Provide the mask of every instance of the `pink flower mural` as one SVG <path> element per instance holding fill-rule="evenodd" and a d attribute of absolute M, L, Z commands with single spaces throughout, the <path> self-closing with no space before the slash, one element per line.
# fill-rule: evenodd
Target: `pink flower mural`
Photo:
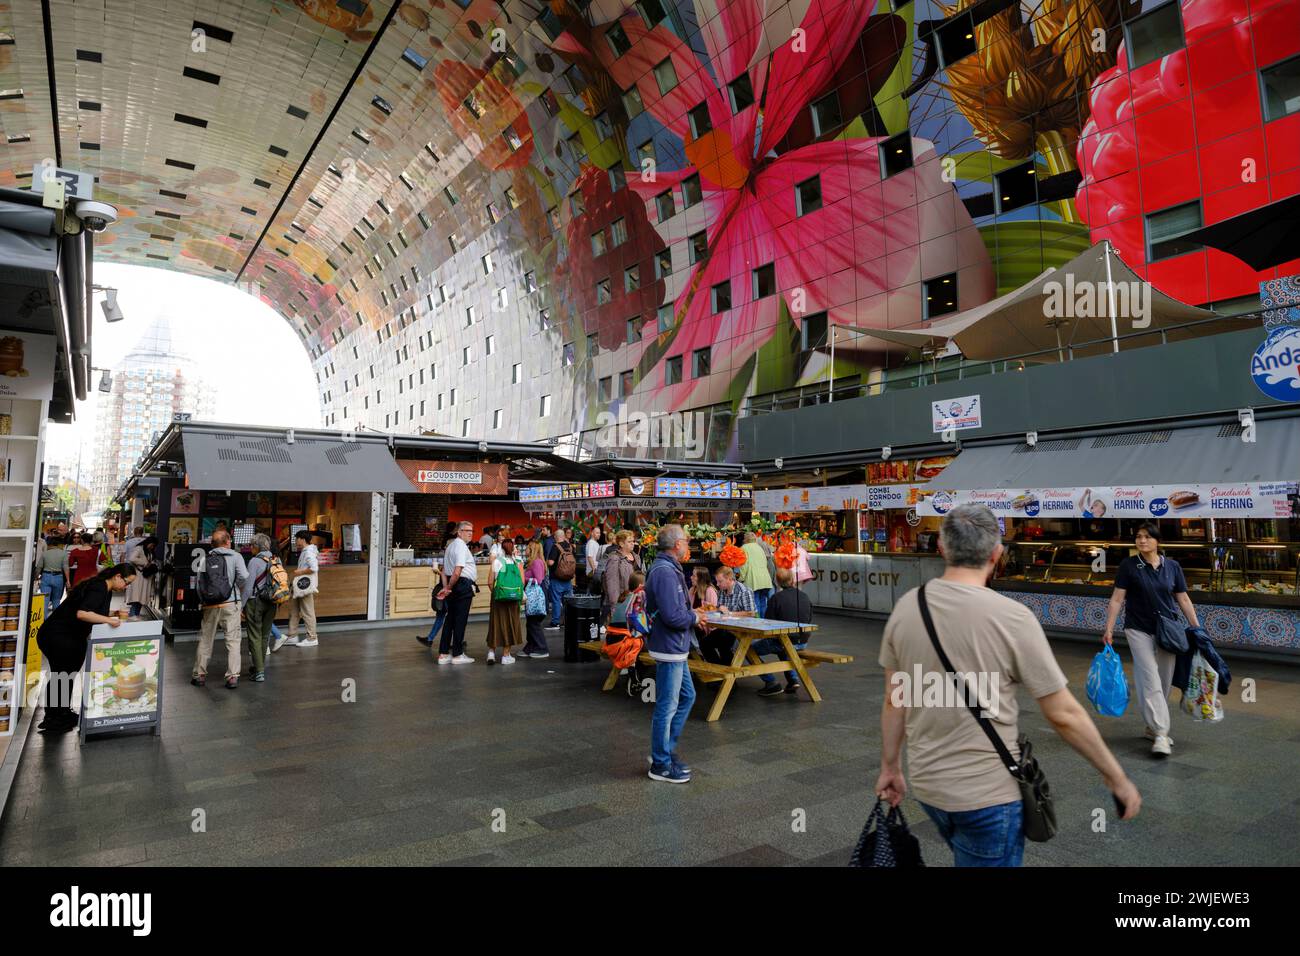
<path fill-rule="evenodd" d="M 914 167 L 882 181 L 877 137 L 828 138 L 777 154 L 792 125 L 829 86 L 861 40 L 896 43 L 897 30 L 872 28 L 872 5 L 846 0 L 812 0 L 801 23 L 767 58 L 761 2 L 733 0 L 702 28 L 710 60 L 706 64 L 664 24 L 649 30 L 636 14 L 618 20 L 632 48 L 620 58 L 602 41 L 594 51 L 622 89 L 636 85 L 649 113 L 684 142 L 688 166 L 669 172 L 656 170 L 652 179 L 630 174 L 629 185 L 646 201 L 671 188 L 680 209 L 682 181 L 699 175 L 708 254 L 693 266 L 674 302 L 675 326 L 642 355 L 637 399 L 653 409 L 677 409 L 720 401 L 728 388 L 728 376 L 711 375 L 667 386 L 663 368 L 666 359 L 710 346 L 712 371 L 736 371 L 779 330 L 782 303 L 795 316 L 827 310 L 832 323 L 868 329 L 913 325 L 920 321 L 920 282 L 925 277 L 959 271 L 962 308 L 991 298 L 994 285 L 986 248 L 928 142 L 913 141 Z M 779 295 L 753 300 L 750 270 L 773 262 Z M 795 186 L 817 176 L 820 183 L 821 207 L 798 215 Z M 730 82 L 747 75 L 754 102 L 733 115 Z M 710 288 L 729 280 L 733 308 L 713 313 Z M 897 48 L 882 56 L 868 56 L 877 83 L 893 69 Z M 703 103 L 711 129 L 693 136 L 687 116 Z M 665 84 L 653 70 L 667 59 L 673 67 Z"/>

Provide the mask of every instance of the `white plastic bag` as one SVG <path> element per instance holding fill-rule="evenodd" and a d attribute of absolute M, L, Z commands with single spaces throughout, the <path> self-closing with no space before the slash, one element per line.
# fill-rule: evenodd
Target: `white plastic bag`
<path fill-rule="evenodd" d="M 1182 707 L 1194 720 L 1219 721 L 1224 717 L 1223 707 L 1217 690 L 1218 674 L 1208 663 L 1201 653 L 1197 652 L 1193 659 L 1190 670 L 1187 685 L 1183 690 Z"/>

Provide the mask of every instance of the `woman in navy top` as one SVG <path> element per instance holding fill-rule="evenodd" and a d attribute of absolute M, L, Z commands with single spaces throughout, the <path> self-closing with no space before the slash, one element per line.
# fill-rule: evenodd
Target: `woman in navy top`
<path fill-rule="evenodd" d="M 1188 595 L 1183 571 L 1178 562 L 1159 552 L 1160 531 L 1154 522 L 1143 522 L 1136 531 L 1135 542 L 1138 554 L 1124 559 L 1117 571 L 1114 590 L 1109 603 L 1103 641 L 1107 645 L 1112 644 L 1114 627 L 1122 605 L 1125 617 L 1124 634 L 1132 654 L 1135 695 L 1147 724 L 1145 736 L 1153 741 L 1152 754 L 1163 756 L 1171 755 L 1172 741 L 1169 737 L 1170 717 L 1168 703 L 1176 657 L 1157 643 L 1158 617 L 1177 619 L 1179 609 L 1191 627 L 1200 627 L 1196 610 Z"/>

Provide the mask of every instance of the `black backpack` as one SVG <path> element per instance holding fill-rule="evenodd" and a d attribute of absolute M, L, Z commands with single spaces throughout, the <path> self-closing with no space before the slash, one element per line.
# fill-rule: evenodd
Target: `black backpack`
<path fill-rule="evenodd" d="M 233 589 L 228 570 L 227 555 L 211 550 L 207 555 L 204 569 L 198 574 L 197 587 L 200 603 L 205 606 L 218 605 L 230 601 Z"/>

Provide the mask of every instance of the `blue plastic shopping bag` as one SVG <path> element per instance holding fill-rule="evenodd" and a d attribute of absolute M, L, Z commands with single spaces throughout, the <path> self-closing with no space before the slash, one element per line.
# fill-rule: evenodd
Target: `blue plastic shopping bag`
<path fill-rule="evenodd" d="M 1126 709 L 1129 697 L 1129 691 L 1123 670 L 1121 658 L 1111 645 L 1106 645 L 1103 650 L 1095 656 L 1087 676 L 1086 686 L 1087 696 L 1097 712 L 1104 716 L 1122 717 Z"/>

